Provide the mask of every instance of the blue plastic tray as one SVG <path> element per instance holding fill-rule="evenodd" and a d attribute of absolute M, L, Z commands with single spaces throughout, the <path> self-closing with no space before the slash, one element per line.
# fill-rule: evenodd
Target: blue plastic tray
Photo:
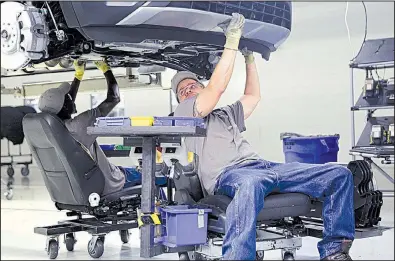
<path fill-rule="evenodd" d="M 188 117 L 154 117 L 154 126 L 194 126 L 203 128 L 205 127 L 204 120 L 200 118 Z"/>
<path fill-rule="evenodd" d="M 95 126 L 101 127 L 120 126 L 131 126 L 131 119 L 128 117 L 100 117 L 96 118 Z"/>

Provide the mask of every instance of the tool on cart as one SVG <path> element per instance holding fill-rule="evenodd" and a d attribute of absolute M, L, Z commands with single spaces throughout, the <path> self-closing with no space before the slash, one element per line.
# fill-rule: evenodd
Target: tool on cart
<path fill-rule="evenodd" d="M 373 125 L 372 128 L 370 138 L 370 144 L 373 145 L 382 145 L 385 141 L 385 129 L 383 125 Z"/>
<path fill-rule="evenodd" d="M 387 83 L 384 89 L 385 94 L 384 95 L 386 104 L 390 105 L 394 105 L 395 104 L 394 99 L 395 99 L 394 82 L 394 78 L 389 78 L 391 79 L 388 79 Z"/>
<path fill-rule="evenodd" d="M 379 90 L 378 86 L 379 88 L 378 82 L 374 80 L 374 79 L 367 76 L 367 77 L 365 80 L 364 89 L 363 87 L 364 98 L 366 99 L 378 97 L 380 88 Z"/>
<path fill-rule="evenodd" d="M 390 144 L 394 144 L 395 128 L 394 123 L 393 123 L 389 125 L 389 128 L 387 134 L 387 143 Z"/>

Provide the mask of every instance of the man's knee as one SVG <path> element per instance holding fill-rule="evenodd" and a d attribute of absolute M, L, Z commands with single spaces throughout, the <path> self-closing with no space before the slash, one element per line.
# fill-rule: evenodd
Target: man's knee
<path fill-rule="evenodd" d="M 238 189 L 240 194 L 242 194 L 251 198 L 258 198 L 263 200 L 264 196 L 269 193 L 273 188 L 275 184 L 275 179 L 271 177 L 266 177 L 263 179 L 259 177 L 250 176 L 243 179 L 243 180 L 239 185 Z"/>
<path fill-rule="evenodd" d="M 334 178 L 334 180 L 338 180 L 343 182 L 352 184 L 353 182 L 353 177 L 352 173 L 347 167 L 339 165 L 334 165 L 332 171 L 328 174 Z"/>
<path fill-rule="evenodd" d="M 336 170 L 340 176 L 348 179 L 352 179 L 353 176 L 351 171 L 346 167 L 344 166 L 338 165 L 337 167 L 336 165 Z"/>

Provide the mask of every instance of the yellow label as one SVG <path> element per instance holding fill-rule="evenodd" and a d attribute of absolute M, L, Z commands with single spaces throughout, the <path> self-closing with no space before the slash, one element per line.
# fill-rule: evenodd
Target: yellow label
<path fill-rule="evenodd" d="M 192 152 L 188 152 L 188 162 L 191 163 L 193 162 L 194 158 L 194 153 Z"/>
<path fill-rule="evenodd" d="M 153 221 L 155 225 L 160 225 L 161 223 L 161 222 L 158 215 L 156 214 L 151 214 L 152 221 Z"/>
<path fill-rule="evenodd" d="M 136 117 L 132 116 L 134 117 L 130 117 L 131 121 L 131 126 L 152 126 L 154 121 L 154 117 L 150 116 L 145 116 L 147 117 L 141 116 Z"/>
<path fill-rule="evenodd" d="M 163 162 L 162 153 L 160 151 L 156 150 L 156 162 L 158 163 L 162 163 Z"/>

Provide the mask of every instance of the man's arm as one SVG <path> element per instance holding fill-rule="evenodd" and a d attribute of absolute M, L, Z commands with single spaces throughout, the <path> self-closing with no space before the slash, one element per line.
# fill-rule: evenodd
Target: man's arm
<path fill-rule="evenodd" d="M 99 62 L 95 62 L 95 65 L 103 72 L 106 79 L 108 88 L 107 92 L 107 96 L 105 100 L 98 106 L 99 111 L 102 116 L 107 116 L 114 108 L 120 101 L 120 98 L 119 87 L 115 78 L 110 68 L 106 63 L 102 61 L 97 61 Z"/>
<path fill-rule="evenodd" d="M 85 62 L 74 60 L 73 65 L 74 63 L 75 73 L 75 77 L 72 83 L 71 82 L 71 87 L 69 93 L 71 96 L 74 103 L 79 89 L 80 83 L 83 77 L 85 68 Z"/>
<path fill-rule="evenodd" d="M 245 58 L 246 64 L 246 82 L 244 94 L 240 100 L 243 106 L 244 115 L 244 119 L 247 119 L 252 113 L 255 109 L 260 100 L 261 96 L 260 91 L 260 85 L 259 78 L 256 66 L 254 59 L 253 53 L 243 48 L 242 52 Z"/>
<path fill-rule="evenodd" d="M 202 118 L 208 115 L 214 109 L 223 93 L 226 89 L 232 75 L 236 56 L 245 20 L 243 16 L 239 14 L 234 14 L 225 32 L 226 38 L 225 48 L 220 60 L 215 69 L 207 86 L 197 97 L 194 106 L 194 116 Z"/>

